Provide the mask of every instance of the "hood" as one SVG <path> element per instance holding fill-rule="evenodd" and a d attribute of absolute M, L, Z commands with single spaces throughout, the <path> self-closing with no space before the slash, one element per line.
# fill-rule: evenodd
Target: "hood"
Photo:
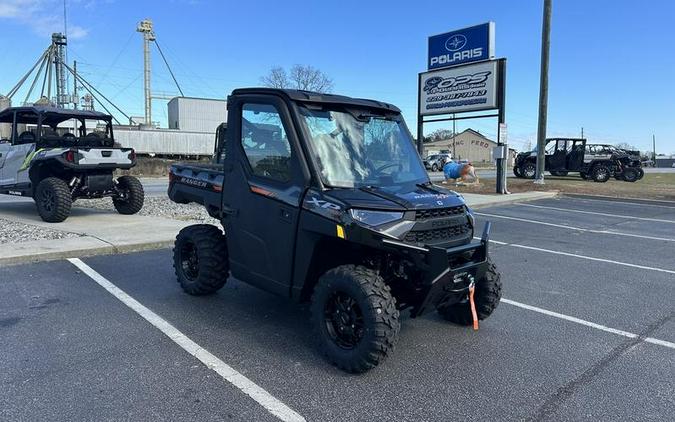
<path fill-rule="evenodd" d="M 455 192 L 430 184 L 428 185 L 414 185 L 403 187 L 376 187 L 372 186 L 352 189 L 334 189 L 326 194 L 341 201 L 351 208 L 379 209 L 390 210 L 413 210 L 451 207 L 465 204 L 463 198 Z"/>

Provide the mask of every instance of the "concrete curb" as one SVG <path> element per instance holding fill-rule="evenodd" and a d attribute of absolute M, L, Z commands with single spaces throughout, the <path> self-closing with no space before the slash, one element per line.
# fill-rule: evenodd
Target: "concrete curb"
<path fill-rule="evenodd" d="M 49 247 L 41 248 L 37 251 L 31 247 L 27 248 L 23 246 L 34 246 L 28 244 L 34 242 L 26 242 L 23 244 L 15 244 L 16 247 L 10 253 L 0 257 L 0 266 L 6 266 L 47 261 L 61 260 L 69 258 L 78 258 L 95 256 L 100 255 L 109 255 L 130 253 L 143 251 L 169 248 L 173 246 L 174 240 L 158 241 L 117 245 L 105 244 L 107 243 L 85 236 L 74 240 L 87 240 L 79 242 L 82 245 L 74 245 L 69 249 L 56 251 Z M 98 245 L 93 247 L 92 243 Z"/>
<path fill-rule="evenodd" d="M 471 208 L 476 210 L 479 209 L 504 205 L 509 205 L 517 203 L 533 201 L 537 200 L 554 198 L 560 196 L 560 191 L 552 191 L 548 192 L 526 192 L 527 195 L 523 195 L 519 193 L 510 194 L 510 195 L 495 196 L 493 200 L 488 200 L 473 204 L 471 198 L 468 194 L 464 194 L 467 203 Z"/>
<path fill-rule="evenodd" d="M 622 197 L 618 197 L 601 195 L 597 195 L 574 193 L 562 193 L 561 196 L 573 198 L 592 200 L 599 200 L 613 202 L 629 202 L 637 204 L 650 205 L 664 206 L 671 207 L 675 207 L 675 201 L 668 200 L 650 199 L 642 198 Z"/>

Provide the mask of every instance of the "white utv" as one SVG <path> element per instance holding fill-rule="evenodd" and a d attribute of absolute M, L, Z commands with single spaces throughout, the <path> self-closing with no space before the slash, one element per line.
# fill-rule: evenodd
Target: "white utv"
<path fill-rule="evenodd" d="M 92 198 L 111 197 L 116 210 L 122 214 L 135 214 L 143 207 L 144 193 L 142 185 L 134 176 L 124 176 L 114 179 L 113 172 L 117 169 L 128 169 L 136 165 L 135 151 L 130 148 L 122 148 L 113 140 L 112 116 L 94 111 L 62 109 L 50 106 L 9 107 L 0 112 L 0 124 L 12 125 L 10 139 L 0 139 L 0 194 L 7 194 L 33 197 L 42 220 L 49 222 L 63 222 L 69 215 L 73 201 L 79 198 Z"/>

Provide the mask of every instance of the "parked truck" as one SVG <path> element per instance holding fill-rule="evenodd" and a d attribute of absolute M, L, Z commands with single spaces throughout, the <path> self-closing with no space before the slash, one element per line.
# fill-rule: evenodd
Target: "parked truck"
<path fill-rule="evenodd" d="M 49 222 L 62 222 L 69 216 L 73 201 L 82 198 L 111 197 L 115 208 L 121 214 L 135 214 L 143 207 L 144 193 L 141 183 L 131 176 L 112 177 L 115 169 L 129 169 L 137 163 L 134 149 L 121 147 L 113 141 L 112 116 L 94 111 L 74 110 L 39 105 L 37 106 L 8 108 L 0 112 L 0 123 L 11 124 L 11 136 L 7 139 L 0 139 L 0 194 L 6 194 L 33 197 L 42 220 Z"/>
<path fill-rule="evenodd" d="M 201 203 L 222 226 L 202 224 L 185 227 L 177 236 L 173 253 L 174 270 L 181 287 L 191 295 L 211 294 L 222 288 L 229 276 L 281 296 L 310 303 L 311 323 L 318 346 L 332 363 L 349 372 L 362 372 L 373 368 L 392 351 L 400 329 L 400 312 L 407 309 L 414 318 L 436 309 L 444 319 L 462 325 L 475 325 L 493 312 L 501 298 L 501 277 L 489 256 L 489 223 L 477 233 L 474 215 L 460 195 L 431 183 L 398 108 L 383 102 L 302 91 L 261 88 L 236 89 L 228 98 L 228 124 L 219 126 L 213 164 L 174 164 L 170 170 L 169 198 L 178 203 Z"/>

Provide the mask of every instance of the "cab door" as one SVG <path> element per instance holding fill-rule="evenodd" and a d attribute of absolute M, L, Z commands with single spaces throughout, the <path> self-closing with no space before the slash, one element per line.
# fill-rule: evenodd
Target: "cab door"
<path fill-rule="evenodd" d="M 233 98 L 228 106 L 232 112 L 228 119 L 226 158 L 224 163 L 223 218 L 233 276 L 261 288 L 278 294 L 289 295 L 292 277 L 295 243 L 301 200 L 309 181 L 308 172 L 301 167 L 304 162 L 294 126 L 287 105 L 276 96 L 247 96 Z"/>

